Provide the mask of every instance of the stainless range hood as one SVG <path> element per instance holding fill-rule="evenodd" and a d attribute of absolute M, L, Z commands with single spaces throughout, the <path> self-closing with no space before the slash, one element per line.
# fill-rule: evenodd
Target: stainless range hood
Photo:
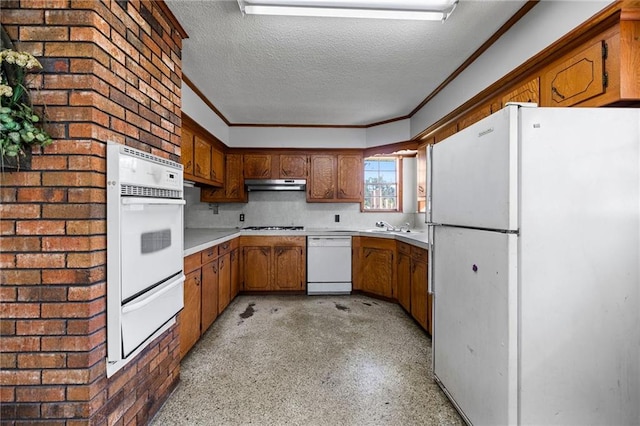
<path fill-rule="evenodd" d="M 246 179 L 245 183 L 247 191 L 305 191 L 306 187 L 306 179 Z"/>

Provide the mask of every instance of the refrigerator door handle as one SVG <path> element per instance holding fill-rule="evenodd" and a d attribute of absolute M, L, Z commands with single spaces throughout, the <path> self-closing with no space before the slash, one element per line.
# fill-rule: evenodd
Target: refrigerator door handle
<path fill-rule="evenodd" d="M 429 225 L 427 230 L 428 238 L 428 261 L 427 278 L 428 276 L 427 285 L 427 293 L 433 295 L 435 289 L 433 281 L 434 274 L 433 273 L 433 257 L 434 245 L 433 241 L 434 231 L 434 225 Z"/>
<path fill-rule="evenodd" d="M 433 147 L 432 144 L 427 145 L 426 160 L 427 165 L 426 176 L 426 202 L 425 223 L 431 223 L 432 217 L 431 211 L 432 209 L 432 189 L 431 185 L 432 177 L 433 148 Z"/>

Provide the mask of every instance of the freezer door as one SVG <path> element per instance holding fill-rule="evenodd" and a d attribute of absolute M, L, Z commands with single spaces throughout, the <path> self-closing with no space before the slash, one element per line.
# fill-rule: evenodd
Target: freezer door
<path fill-rule="evenodd" d="M 518 106 L 509 106 L 433 146 L 428 166 L 430 186 L 427 196 L 431 207 L 431 222 L 436 223 L 487 229 L 517 230 L 517 210 Z"/>
<path fill-rule="evenodd" d="M 472 425 L 496 425 L 515 424 L 517 417 L 517 296 L 516 273 L 517 235 L 496 232 L 439 226 L 434 229 L 433 254 L 434 308 L 433 359 L 435 376 L 447 394 Z"/>

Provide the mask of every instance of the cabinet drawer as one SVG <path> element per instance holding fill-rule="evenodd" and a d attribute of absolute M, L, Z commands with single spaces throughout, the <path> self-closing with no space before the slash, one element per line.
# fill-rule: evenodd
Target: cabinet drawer
<path fill-rule="evenodd" d="M 201 264 L 205 264 L 213 260 L 218 257 L 218 245 L 211 247 L 200 252 L 201 254 Z"/>
<path fill-rule="evenodd" d="M 411 246 L 411 256 L 414 260 L 427 263 L 428 259 L 428 251 L 425 249 L 413 246 Z"/>
<path fill-rule="evenodd" d="M 184 273 L 187 274 L 199 268 L 200 268 L 201 263 L 201 259 L 200 252 L 196 253 L 188 256 L 184 258 Z"/>
<path fill-rule="evenodd" d="M 237 239 L 233 240 L 230 240 L 219 244 L 218 247 L 218 251 L 219 249 L 218 255 L 221 256 L 229 252 L 234 249 L 234 245 L 233 243 L 235 240 L 235 247 L 237 247 Z"/>

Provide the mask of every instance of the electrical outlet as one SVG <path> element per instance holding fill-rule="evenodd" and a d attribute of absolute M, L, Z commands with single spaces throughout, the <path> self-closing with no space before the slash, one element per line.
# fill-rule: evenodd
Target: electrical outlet
<path fill-rule="evenodd" d="M 243 214 L 242 212 L 239 216 L 239 220 L 240 222 L 244 222 L 245 218 L 244 212 Z"/>
<path fill-rule="evenodd" d="M 340 222 L 340 215 L 336 214 L 334 218 L 335 222 Z"/>

